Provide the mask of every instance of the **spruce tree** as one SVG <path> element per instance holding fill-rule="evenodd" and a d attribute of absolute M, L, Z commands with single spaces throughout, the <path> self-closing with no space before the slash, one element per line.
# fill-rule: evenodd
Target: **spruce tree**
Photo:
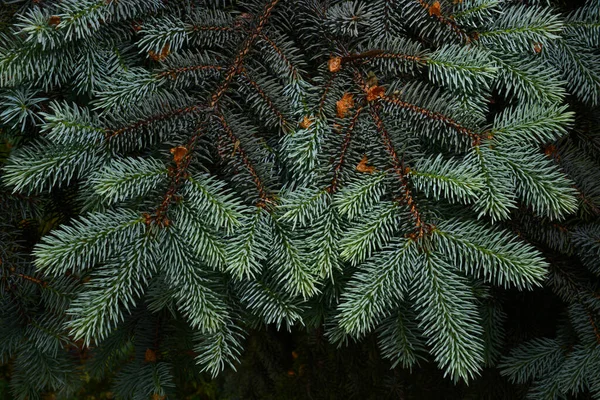
<path fill-rule="evenodd" d="M 174 398 L 178 381 L 202 371 L 215 375 L 238 364 L 249 329 L 322 329 L 335 346 L 376 337 L 381 357 L 393 367 L 414 368 L 431 359 L 450 381 L 472 382 L 486 366 L 497 366 L 504 347 L 505 316 L 498 291 L 551 288 L 566 306 L 555 337 L 540 337 L 524 342 L 503 358 L 499 368 L 515 383 L 531 382 L 531 398 L 560 398 L 585 391 L 600 399 L 600 244 L 600 136 L 597 113 L 600 100 L 600 3 L 590 0 L 573 10 L 542 0 L 388 0 L 364 1 L 39 0 L 15 2 L 1 14 L 0 70 L 2 141 L 2 204 L 0 361 L 10 365 L 15 398 L 38 398 L 47 390 L 69 397 L 89 378 L 113 377 L 114 392 L 122 398 Z"/>

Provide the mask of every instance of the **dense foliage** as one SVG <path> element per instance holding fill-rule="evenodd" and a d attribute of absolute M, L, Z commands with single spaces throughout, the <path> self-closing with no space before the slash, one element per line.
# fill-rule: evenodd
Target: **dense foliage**
<path fill-rule="evenodd" d="M 187 382 L 204 380 L 246 359 L 239 374 L 224 380 L 266 374 L 273 383 L 295 376 L 313 379 L 284 396 L 363 396 L 368 375 L 346 367 L 356 354 L 367 355 L 379 371 L 376 398 L 398 396 L 397 382 L 422 367 L 441 385 L 477 385 L 484 368 L 494 368 L 532 399 L 554 399 L 575 395 L 600 397 L 600 3 L 594 0 L 571 6 L 539 0 L 214 1 L 174 0 L 37 0 L 12 2 L 0 11 L 0 97 L 2 206 L 0 210 L 0 361 L 8 367 L 14 397 L 35 399 L 48 392 L 64 397 L 75 396 L 86 382 L 107 381 L 118 398 L 179 398 Z M 536 332 L 524 330 L 507 317 L 527 290 L 551 300 L 551 328 Z M 288 331 L 307 335 L 285 351 L 304 363 L 283 378 L 267 367 L 273 339 L 260 341 L 261 332 Z M 251 386 L 240 398 L 267 397 Z M 328 382 L 345 388 L 316 390 Z M 447 381 L 430 371 L 434 364 Z"/>

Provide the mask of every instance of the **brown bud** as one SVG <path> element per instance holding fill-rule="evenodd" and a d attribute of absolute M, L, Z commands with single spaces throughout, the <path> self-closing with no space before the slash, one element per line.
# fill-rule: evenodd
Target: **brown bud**
<path fill-rule="evenodd" d="M 60 24 L 61 20 L 60 16 L 54 15 L 52 16 L 50 16 L 48 20 L 48 24 L 55 27 Z"/>
<path fill-rule="evenodd" d="M 307 129 L 308 128 L 312 125 L 312 121 L 308 116 L 304 116 L 303 120 L 299 123 L 299 127 L 303 129 Z"/>
<path fill-rule="evenodd" d="M 367 93 L 366 99 L 370 102 L 384 96 L 385 92 L 384 88 L 380 86 L 372 86 L 368 88 Z"/>
<path fill-rule="evenodd" d="M 154 60 L 157 61 L 162 61 L 167 58 L 167 57 L 170 53 L 170 47 L 169 43 L 166 43 L 159 53 L 157 53 L 151 50 L 148 53 L 149 57 Z"/>
<path fill-rule="evenodd" d="M 188 150 L 187 147 L 183 146 L 179 146 L 170 149 L 171 154 L 173 154 L 173 157 L 176 164 L 179 165 L 184 158 L 187 154 Z"/>
<path fill-rule="evenodd" d="M 331 57 L 328 62 L 328 67 L 329 71 L 334 73 L 339 71 L 340 70 L 341 70 L 342 61 L 341 57 Z"/>
<path fill-rule="evenodd" d="M 157 357 L 155 351 L 149 348 L 147 348 L 145 352 L 144 362 L 153 363 L 157 361 Z"/>
<path fill-rule="evenodd" d="M 368 161 L 367 157 L 365 154 L 356 167 L 356 170 L 360 172 L 370 174 L 376 171 L 375 167 L 367 165 Z"/>
<path fill-rule="evenodd" d="M 337 117 L 342 118 L 344 118 L 348 111 L 354 107 L 354 102 L 353 95 L 349 93 L 345 93 L 340 100 L 336 102 L 336 105 Z"/>
<path fill-rule="evenodd" d="M 430 16 L 440 16 L 441 14 L 441 6 L 439 1 L 435 1 L 429 8 L 428 11 Z"/>

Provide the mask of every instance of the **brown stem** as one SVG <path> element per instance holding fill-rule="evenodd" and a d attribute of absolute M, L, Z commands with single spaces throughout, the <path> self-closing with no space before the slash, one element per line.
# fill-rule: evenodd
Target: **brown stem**
<path fill-rule="evenodd" d="M 351 121 L 346 130 L 342 144 L 339 158 L 337 163 L 334 168 L 334 176 L 331 183 L 327 189 L 328 192 L 333 193 L 337 190 L 337 187 L 339 183 L 339 179 L 342 167 L 349 147 L 351 142 L 352 137 L 352 133 L 358 121 L 358 119 L 364 108 L 365 107 L 358 107 Z"/>
<path fill-rule="evenodd" d="M 423 222 L 422 215 L 417 206 L 415 201 L 407 178 L 409 170 L 397 154 L 388 131 L 385 126 L 380 114 L 381 107 L 378 100 L 371 103 L 369 111 L 372 118 L 381 137 L 386 151 L 392 162 L 392 166 L 395 173 L 399 180 L 403 197 L 399 200 L 407 205 L 415 223 L 416 231 L 408 236 L 414 239 L 423 237 L 426 232 L 430 232 L 433 227 Z M 367 96 L 369 88 L 367 83 L 356 67 L 353 67 L 353 73 L 354 79 L 358 86 L 360 86 Z"/>
<path fill-rule="evenodd" d="M 169 119 L 179 115 L 190 114 L 201 110 L 203 107 L 199 105 L 196 105 L 187 107 L 180 108 L 164 114 L 155 115 L 118 129 L 114 130 L 106 130 L 106 138 L 110 140 L 110 139 L 120 135 L 126 132 L 138 129 L 145 126 L 152 124 L 152 123 Z"/>
<path fill-rule="evenodd" d="M 194 66 L 185 67 L 169 69 L 160 73 L 156 75 L 159 78 L 169 77 L 174 80 L 178 75 L 189 72 L 205 70 L 220 71 L 224 68 L 218 65 L 196 65 Z"/>
<path fill-rule="evenodd" d="M 252 177 L 255 184 L 258 190 L 260 198 L 263 203 L 267 203 L 272 202 L 272 198 L 267 192 L 266 188 L 263 182 L 249 158 L 247 152 L 242 147 L 238 145 L 236 153 L 240 156 L 244 165 L 247 169 Z M 230 141 L 234 144 L 239 143 L 239 140 L 227 122 L 223 114 L 217 110 L 215 114 Z"/>
<path fill-rule="evenodd" d="M 258 94 L 265 102 L 271 111 L 276 115 L 279 120 L 281 126 L 285 128 L 289 124 L 282 112 L 278 110 L 271 98 L 270 98 L 258 84 L 258 83 L 250 78 L 247 73 L 243 68 L 240 74 L 246 81 Z"/>
<path fill-rule="evenodd" d="M 383 50 L 370 50 L 362 53 L 352 54 L 341 58 L 342 63 L 346 63 L 351 62 L 358 60 L 364 59 L 383 58 L 398 59 L 402 59 L 415 62 L 426 63 L 426 60 L 422 57 L 399 53 L 390 53 Z"/>
<path fill-rule="evenodd" d="M 48 284 L 47 282 L 31 276 L 19 273 L 15 275 L 25 280 L 29 281 L 38 285 L 45 288 Z"/>
<path fill-rule="evenodd" d="M 225 74 L 225 78 L 218 87 L 211 97 L 209 105 L 210 109 L 216 107 L 219 101 L 230 85 L 233 79 L 239 72 L 245 57 L 250 51 L 255 40 L 259 36 L 266 25 L 273 9 L 280 0 L 272 0 L 265 8 L 262 14 L 259 18 L 257 26 L 254 30 L 244 41 L 239 52 Z"/>
<path fill-rule="evenodd" d="M 446 125 L 454 129 L 460 133 L 468 136 L 473 140 L 474 144 L 478 144 L 481 139 L 478 134 L 449 117 L 441 113 L 432 111 L 427 109 L 393 97 L 383 96 L 380 100 L 411 111 L 417 114 L 420 114 L 432 120 L 440 121 Z"/>

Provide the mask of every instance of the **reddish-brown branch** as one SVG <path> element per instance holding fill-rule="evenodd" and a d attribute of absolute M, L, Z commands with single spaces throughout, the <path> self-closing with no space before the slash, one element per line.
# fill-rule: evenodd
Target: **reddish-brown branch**
<path fill-rule="evenodd" d="M 268 43 L 284 62 L 285 62 L 292 73 L 294 79 L 295 79 L 298 73 L 298 72 L 294 65 L 293 64 L 287 57 L 275 42 L 266 35 L 263 33 L 261 33 L 260 36 L 264 41 Z"/>
<path fill-rule="evenodd" d="M 420 114 L 427 118 L 437 121 L 440 121 L 446 125 L 454 129 L 460 133 L 468 136 L 474 141 L 474 145 L 480 143 L 480 135 L 466 127 L 465 127 L 453 119 L 441 113 L 433 111 L 427 109 L 393 97 L 383 96 L 382 101 L 386 102 L 411 111 L 416 114 Z"/>
<path fill-rule="evenodd" d="M 272 112 L 276 115 L 279 120 L 281 126 L 284 127 L 288 126 L 288 122 L 282 112 L 278 110 L 271 98 L 270 98 L 258 84 L 258 83 L 250 78 L 245 70 L 242 70 L 240 75 L 245 79 L 248 84 L 252 87 L 263 100 L 267 105 Z"/>
<path fill-rule="evenodd" d="M 319 106 L 319 113 L 322 113 L 323 108 L 326 101 L 327 96 L 329 92 L 337 74 L 338 73 L 332 73 L 329 78 L 326 84 L 325 85 L 323 93 L 321 96 Z"/>
<path fill-rule="evenodd" d="M 385 126 L 380 114 L 381 107 L 379 98 L 371 103 L 369 112 L 382 139 L 386 151 L 392 162 L 392 166 L 395 173 L 399 180 L 403 197 L 399 200 L 407 205 L 415 223 L 416 231 L 408 236 L 414 239 L 422 237 L 425 233 L 430 232 L 432 226 L 423 222 L 422 215 L 417 206 L 413 196 L 407 176 L 410 170 L 399 157 L 396 151 L 388 131 Z M 367 99 L 370 90 L 369 86 L 356 67 L 353 70 L 353 76 L 356 83 L 364 92 Z"/>
<path fill-rule="evenodd" d="M 413 217 L 417 231 L 415 237 L 422 237 L 431 227 L 423 223 L 423 219 L 414 199 L 409 183 L 408 178 L 409 168 L 405 166 L 403 162 L 398 155 L 393 145 L 390 135 L 386 129 L 380 114 L 380 106 L 377 104 L 373 104 L 370 109 L 370 114 L 382 138 L 385 149 L 392 162 L 393 169 L 400 182 L 403 192 L 403 196 L 400 200 L 407 205 Z"/>
<path fill-rule="evenodd" d="M 259 36 L 266 25 L 274 7 L 275 7 L 279 0 L 272 0 L 265 8 L 261 16 L 259 17 L 257 26 L 249 36 L 248 35 L 242 44 L 241 49 L 235 57 L 233 62 L 227 71 L 223 80 L 211 97 L 209 105 L 212 108 L 216 107 L 219 101 L 230 85 L 234 78 L 239 72 L 243 62 L 246 56 L 250 51 L 255 40 Z"/>
<path fill-rule="evenodd" d="M 416 62 L 422 63 L 426 63 L 427 61 L 425 58 L 401 53 L 390 53 L 383 50 L 370 50 L 362 53 L 352 54 L 341 58 L 342 63 L 346 63 L 364 59 L 385 59 L 383 58 L 392 59 L 399 59 Z"/>
<path fill-rule="evenodd" d="M 334 168 L 334 175 L 331 183 L 327 189 L 328 192 L 333 193 L 337 190 L 338 185 L 342 166 L 343 166 L 346 155 L 351 142 L 352 137 L 352 133 L 358 121 L 358 119 L 364 108 L 362 107 L 358 107 L 351 121 L 346 130 L 342 144 L 338 161 Z"/>
<path fill-rule="evenodd" d="M 126 132 L 135 130 L 145 126 L 147 126 L 155 122 L 163 121 L 180 115 L 189 114 L 199 111 L 204 107 L 197 105 L 193 105 L 195 106 L 190 106 L 173 110 L 173 111 L 163 114 L 155 115 L 142 120 L 136 122 L 127 126 L 114 130 L 107 130 L 105 135 L 108 140 L 116 136 L 118 136 Z"/>
<path fill-rule="evenodd" d="M 220 111 L 216 110 L 215 114 L 231 143 L 235 146 L 237 142 L 236 154 L 238 154 L 244 165 L 251 175 L 259 193 L 259 196 L 262 202 L 267 203 L 271 202 L 271 196 L 269 195 L 263 182 L 256 170 L 247 153 L 239 144 L 239 140 L 227 122 L 224 115 Z"/>
<path fill-rule="evenodd" d="M 47 287 L 48 283 L 47 282 L 31 276 L 19 273 L 15 275 L 25 280 L 29 281 L 38 285 L 42 287 Z"/>
<path fill-rule="evenodd" d="M 588 309 L 588 315 L 589 321 L 593 329 L 596 339 L 597 343 L 600 344 L 600 331 L 597 326 L 592 315 Z"/>
<path fill-rule="evenodd" d="M 189 72 L 200 71 L 204 70 L 207 71 L 221 71 L 224 67 L 217 65 L 197 65 L 193 66 L 185 67 L 169 69 L 160 73 L 156 75 L 159 78 L 170 77 L 168 78 L 175 79 L 179 75 Z"/>

